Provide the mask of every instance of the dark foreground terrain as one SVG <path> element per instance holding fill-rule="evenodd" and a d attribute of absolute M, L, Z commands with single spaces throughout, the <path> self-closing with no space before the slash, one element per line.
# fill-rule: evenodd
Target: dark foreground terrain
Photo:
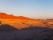
<path fill-rule="evenodd" d="M 34 27 L 24 28 L 20 30 L 13 27 L 9 25 L 5 25 L 7 24 L 3 25 L 0 25 L 0 40 L 53 40 L 53 29 L 52 28 L 40 27 Z"/>

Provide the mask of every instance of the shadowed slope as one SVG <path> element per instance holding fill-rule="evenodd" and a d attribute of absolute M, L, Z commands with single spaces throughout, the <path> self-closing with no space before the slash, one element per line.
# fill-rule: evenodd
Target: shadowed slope
<path fill-rule="evenodd" d="M 1 25 L 0 28 L 0 40 L 53 40 L 52 36 L 53 38 L 53 29 L 44 27 L 37 27 L 39 26 L 34 27 L 24 28 L 20 30 L 17 29 L 9 25 L 8 25 L 4 24 L 6 25 Z"/>
<path fill-rule="evenodd" d="M 3 24 L 5 25 L 0 25 L 0 32 L 6 32 L 10 31 L 19 30 L 15 28 L 14 27 L 7 24 Z"/>

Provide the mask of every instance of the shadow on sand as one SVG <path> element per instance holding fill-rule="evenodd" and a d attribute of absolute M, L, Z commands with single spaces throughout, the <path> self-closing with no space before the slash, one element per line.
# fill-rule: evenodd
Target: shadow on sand
<path fill-rule="evenodd" d="M 7 24 L 3 25 L 0 25 L 0 40 L 53 40 L 53 29 L 52 28 L 42 27 L 35 27 L 23 28 L 21 30 L 14 28 L 14 27 Z"/>

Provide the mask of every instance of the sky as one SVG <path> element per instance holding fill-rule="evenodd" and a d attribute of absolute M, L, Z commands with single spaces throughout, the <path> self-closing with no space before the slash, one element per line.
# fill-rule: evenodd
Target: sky
<path fill-rule="evenodd" d="M 40 19 L 44 18 L 43 19 L 49 18 L 53 18 L 53 0 L 0 0 L 0 12 L 4 12 L 8 14 L 12 14 L 18 16 L 24 16 L 32 18 L 42 18 Z"/>

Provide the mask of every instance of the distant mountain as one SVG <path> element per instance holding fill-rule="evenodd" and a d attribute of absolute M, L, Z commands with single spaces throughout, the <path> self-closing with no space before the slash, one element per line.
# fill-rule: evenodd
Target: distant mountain
<path fill-rule="evenodd" d="M 31 20 L 31 19 L 23 16 L 19 16 L 9 15 L 5 13 L 1 12 L 0 13 L 0 19 L 15 19 L 26 20 Z"/>

